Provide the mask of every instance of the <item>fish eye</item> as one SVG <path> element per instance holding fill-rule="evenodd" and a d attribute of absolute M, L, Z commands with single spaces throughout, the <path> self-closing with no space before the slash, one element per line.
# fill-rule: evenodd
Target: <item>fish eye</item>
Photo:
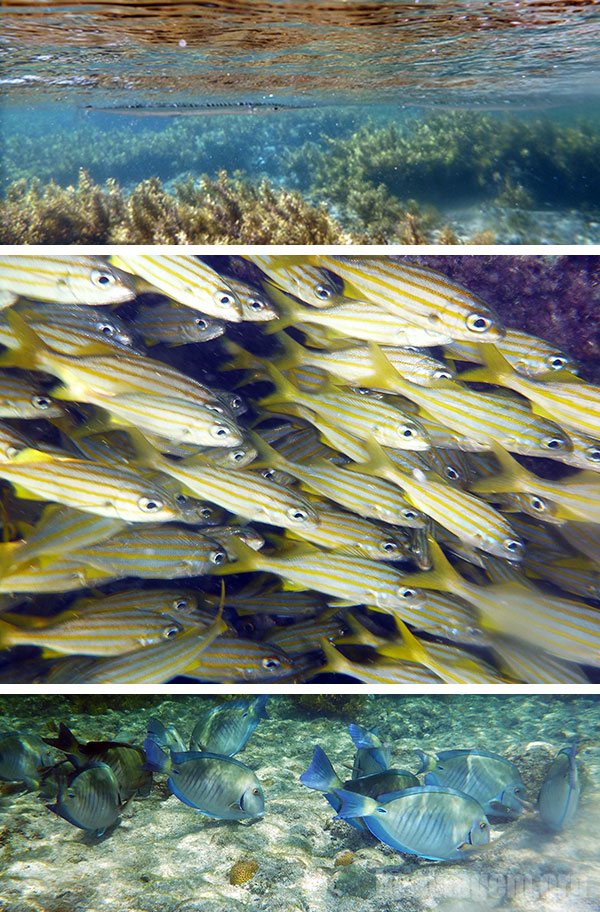
<path fill-rule="evenodd" d="M 314 289 L 315 296 L 321 300 L 326 300 L 332 296 L 333 292 L 332 288 L 323 284 L 318 284 Z"/>
<path fill-rule="evenodd" d="M 523 550 L 524 546 L 522 542 L 518 540 L 506 539 L 503 543 L 505 549 L 511 553 L 515 554 L 520 552 Z"/>
<path fill-rule="evenodd" d="M 211 411 L 212 411 L 216 412 L 220 414 L 223 414 L 224 410 L 222 406 L 218 404 L 214 403 L 206 403 L 205 408 Z"/>
<path fill-rule="evenodd" d="M 257 796 L 260 794 L 260 790 L 258 788 L 254 788 L 252 791 L 252 794 L 256 796 Z"/>
<path fill-rule="evenodd" d="M 563 368 L 567 365 L 567 358 L 562 356 L 556 355 L 550 357 L 547 361 L 549 367 L 553 370 L 559 370 Z"/>
<path fill-rule="evenodd" d="M 213 426 L 212 431 L 213 436 L 220 438 L 228 437 L 232 434 L 230 430 L 227 426 L 218 424 Z"/>
<path fill-rule="evenodd" d="M 596 447 L 591 447 L 586 450 L 586 458 L 595 463 L 600 463 L 600 449 Z"/>
<path fill-rule="evenodd" d="M 163 636 L 167 639 L 172 638 L 178 634 L 183 629 L 178 625 L 172 625 L 166 628 L 165 628 L 163 632 Z"/>
<path fill-rule="evenodd" d="M 432 376 L 435 379 L 445 379 L 449 380 L 452 379 L 452 374 L 448 371 L 438 369 L 433 372 Z"/>
<path fill-rule="evenodd" d="M 387 814 L 387 810 L 383 807 L 380 806 L 376 808 L 376 813 L 383 815 Z"/>
<path fill-rule="evenodd" d="M 242 449 L 231 454 L 231 459 L 232 457 L 233 461 L 238 462 L 244 459 L 246 454 Z"/>
<path fill-rule="evenodd" d="M 543 446 L 547 448 L 554 449 L 562 448 L 566 442 L 563 438 L 553 437 L 548 438 L 544 438 L 542 442 Z"/>
<path fill-rule="evenodd" d="M 111 286 L 115 283 L 115 276 L 109 272 L 98 270 L 94 270 L 91 274 L 91 282 L 96 286 L 102 288 L 107 288 Z"/>
<path fill-rule="evenodd" d="M 40 395 L 34 395 L 31 399 L 31 404 L 36 408 L 43 410 L 50 408 L 52 404 L 52 400 L 48 397 Z"/>
<path fill-rule="evenodd" d="M 488 331 L 492 325 L 492 321 L 481 314 L 473 313 L 468 315 L 466 322 L 467 328 L 476 333 L 483 333 Z"/>
<path fill-rule="evenodd" d="M 299 522 L 303 522 L 308 519 L 308 515 L 307 511 L 300 508 L 291 507 L 286 511 L 286 515 L 291 519 L 295 520 Z"/>
<path fill-rule="evenodd" d="M 210 519 L 213 515 L 213 509 L 207 506 L 203 508 L 199 511 L 199 515 L 200 515 L 202 519 L 206 520 Z"/>
<path fill-rule="evenodd" d="M 485 830 L 487 828 L 487 824 L 485 821 L 481 821 L 479 825 L 479 826 L 481 830 Z"/>
<path fill-rule="evenodd" d="M 155 513 L 161 510 L 164 506 L 163 502 L 157 498 L 141 497 L 138 501 L 138 507 L 144 512 L 151 513 Z"/>
<path fill-rule="evenodd" d="M 271 670 L 278 669 L 281 665 L 280 660 L 274 657 L 266 657 L 261 660 L 261 666 L 266 669 Z"/>
<path fill-rule="evenodd" d="M 452 480 L 456 480 L 460 478 L 459 473 L 451 466 L 446 466 L 446 469 L 445 469 L 447 477 Z"/>
<path fill-rule="evenodd" d="M 392 553 L 397 551 L 398 547 L 396 543 L 390 540 L 386 540 L 388 541 L 383 542 L 381 546 L 382 550 L 387 553 Z"/>
<path fill-rule="evenodd" d="M 241 397 L 233 395 L 230 399 L 230 407 L 233 409 L 239 409 L 242 405 L 242 401 Z"/>
<path fill-rule="evenodd" d="M 416 595 L 416 590 L 409 588 L 401 588 L 397 590 L 397 594 L 400 598 L 407 599 L 413 599 Z"/>
<path fill-rule="evenodd" d="M 414 426 L 406 425 L 400 425 L 398 429 L 400 435 L 406 438 L 410 438 L 416 436 L 417 434 L 416 428 Z"/>
<path fill-rule="evenodd" d="M 108 337 L 114 336 L 115 332 L 115 327 L 107 323 L 102 324 L 98 324 L 98 331 L 104 335 Z"/>
<path fill-rule="evenodd" d="M 196 318 L 194 321 L 195 325 L 202 330 L 206 330 L 208 327 L 208 323 L 206 319 L 202 318 Z"/>
<path fill-rule="evenodd" d="M 409 509 L 404 509 L 406 510 L 402 510 L 402 517 L 408 520 L 412 520 L 417 518 L 417 514 L 416 512 Z"/>
<path fill-rule="evenodd" d="M 271 468 L 267 468 L 267 469 L 262 470 L 261 474 L 265 479 L 269 480 L 275 477 L 275 469 Z"/>
<path fill-rule="evenodd" d="M 184 495 L 180 493 L 175 496 L 175 500 L 178 505 L 182 506 L 186 506 L 188 503 L 188 498 Z"/>
<path fill-rule="evenodd" d="M 237 301 L 235 297 L 230 293 L 225 291 L 220 291 L 215 294 L 215 300 L 218 305 L 224 308 L 229 308 L 233 306 L 237 305 Z"/>
<path fill-rule="evenodd" d="M 248 299 L 248 306 L 252 311 L 258 312 L 264 309 L 266 305 L 265 302 L 255 298 Z"/>
<path fill-rule="evenodd" d="M 176 599 L 172 604 L 172 608 L 175 610 L 184 610 L 189 607 L 188 599 Z"/>
<path fill-rule="evenodd" d="M 220 565 L 226 560 L 227 556 L 225 552 L 221 550 L 217 550 L 210 553 L 209 560 L 215 565 Z"/>
<path fill-rule="evenodd" d="M 531 497 L 529 500 L 529 504 L 532 508 L 538 512 L 545 512 L 547 508 L 546 502 L 538 497 Z"/>

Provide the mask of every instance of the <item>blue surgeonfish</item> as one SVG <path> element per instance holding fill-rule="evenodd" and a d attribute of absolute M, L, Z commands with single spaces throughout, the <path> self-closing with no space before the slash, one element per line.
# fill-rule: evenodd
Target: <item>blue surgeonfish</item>
<path fill-rule="evenodd" d="M 560 831 L 571 822 L 577 811 L 580 792 L 580 780 L 576 760 L 577 744 L 573 743 L 570 747 L 561 749 L 551 763 L 546 772 L 538 797 L 538 808 L 541 819 L 545 826 L 554 831 Z"/>
<path fill-rule="evenodd" d="M 67 780 L 60 778 L 58 796 L 55 804 L 47 805 L 48 809 L 80 829 L 93 832 L 98 838 L 117 822 L 122 805 L 117 779 L 111 768 L 104 763 L 92 763 L 81 771 L 77 771 Z"/>
<path fill-rule="evenodd" d="M 361 817 L 372 834 L 382 842 L 398 851 L 437 861 L 463 860 L 471 849 L 490 843 L 489 824 L 482 807 L 475 799 L 455 789 L 435 786 L 409 788 L 374 799 L 344 790 L 337 789 L 333 792 L 340 799 L 341 805 L 338 815 L 341 819 Z"/>
<path fill-rule="evenodd" d="M 242 699 L 230 701 L 211 709 L 208 714 L 197 723 L 192 732 L 190 743 L 190 750 L 205 751 L 227 756 L 233 756 L 242 750 L 262 719 L 267 717 L 266 708 L 267 696 L 260 696 L 249 700 Z"/>
<path fill-rule="evenodd" d="M 520 772 L 515 765 L 499 755 L 482 750 L 451 750 L 438 753 L 432 758 L 419 751 L 421 766 L 418 772 L 428 771 L 424 781 L 426 785 L 447 787 L 459 790 L 476 799 L 482 806 L 486 814 L 509 819 L 519 816 L 527 800 Z"/>

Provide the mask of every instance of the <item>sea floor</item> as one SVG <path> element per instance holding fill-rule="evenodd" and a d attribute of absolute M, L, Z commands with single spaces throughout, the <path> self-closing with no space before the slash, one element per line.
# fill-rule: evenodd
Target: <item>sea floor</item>
<path fill-rule="evenodd" d="M 149 798 L 132 800 L 112 833 L 97 841 L 46 810 L 37 793 L 20 793 L 15 785 L 2 783 L 0 790 L 0 912 L 162 912 L 380 912 L 486 912 L 498 909 L 526 912 L 597 912 L 600 892 L 600 853 L 597 836 L 600 807 L 600 722 L 597 699 L 591 697 L 375 696 L 350 699 L 320 697 L 314 710 L 301 707 L 296 698 L 270 698 L 268 720 L 264 720 L 239 758 L 252 767 L 263 784 L 266 797 L 265 818 L 250 825 L 208 819 L 169 795 L 164 778 L 159 775 Z M 323 746 L 341 776 L 354 750 L 346 728 L 351 720 L 375 729 L 394 746 L 393 765 L 417 768 L 416 748 L 427 750 L 477 746 L 498 751 L 519 765 L 530 796 L 535 798 L 547 761 L 575 734 L 583 740 L 579 759 L 584 781 L 579 813 L 571 827 L 555 836 L 544 831 L 533 811 L 515 822 L 492 826 L 492 845 L 459 865 L 434 863 L 399 854 L 333 818 L 333 812 L 319 793 L 303 788 L 297 780 L 310 761 L 314 744 Z M 215 704 L 212 698 L 186 697 L 161 700 L 152 697 L 140 709 L 95 709 L 93 715 L 44 704 L 41 710 L 30 697 L 19 712 L 19 697 L 7 698 L 2 726 L 48 732 L 49 725 L 34 725 L 33 718 L 64 719 L 81 738 L 126 736 L 140 744 L 149 717 L 155 714 L 187 735 L 204 710 Z M 259 868 L 244 884 L 231 884 L 233 865 L 251 860 Z"/>

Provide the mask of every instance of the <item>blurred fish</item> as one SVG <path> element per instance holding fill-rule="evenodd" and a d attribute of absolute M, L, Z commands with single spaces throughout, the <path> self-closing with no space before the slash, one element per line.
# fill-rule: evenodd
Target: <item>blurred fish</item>
<path fill-rule="evenodd" d="M 352 779 L 355 779 L 380 773 L 390 768 L 391 758 L 391 748 L 383 743 L 376 734 L 355 723 L 350 723 L 349 728 L 349 734 L 357 750 L 354 759 L 352 774 Z"/>
<path fill-rule="evenodd" d="M 105 257 L 70 255 L 62 256 L 19 256 L 3 255 L 0 259 L 0 289 L 21 297 L 58 304 L 81 304 L 88 305 L 119 304 L 135 298 L 133 277 L 107 263 Z"/>
<path fill-rule="evenodd" d="M 220 819 L 235 820 L 251 819 L 264 816 L 264 795 L 257 777 L 249 767 L 232 758 L 206 752 L 191 751 L 187 752 L 171 752 L 170 757 L 168 786 L 173 794 L 185 804 L 200 811 L 207 816 Z M 150 739 L 147 743 L 148 763 L 152 765 L 154 758 L 154 744 Z"/>
<path fill-rule="evenodd" d="M 241 752 L 263 718 L 267 718 L 266 707 L 268 696 L 260 696 L 250 700 L 239 699 L 227 702 L 212 709 L 195 724 L 190 741 L 190 750 L 207 752 L 231 757 Z"/>
<path fill-rule="evenodd" d="M 573 371 L 576 363 L 567 355 L 555 346 L 535 336 L 511 328 L 506 330 L 504 337 L 494 343 L 496 348 L 518 373 L 533 379 L 545 374 L 565 369 Z M 445 346 L 445 351 L 451 358 L 483 364 L 484 360 L 478 341 L 455 340 Z"/>
<path fill-rule="evenodd" d="M 573 742 L 571 746 L 560 750 L 546 771 L 538 797 L 538 809 L 541 819 L 545 826 L 556 832 L 560 831 L 571 823 L 577 811 L 581 787 L 576 759 L 577 744 Z"/>
<path fill-rule="evenodd" d="M 71 306 L 58 304 L 42 304 L 38 305 L 18 305 L 13 311 L 18 313 L 49 347 L 56 351 L 69 355 L 84 354 L 90 347 L 103 348 L 107 351 L 133 350 L 135 340 L 133 334 L 120 319 L 109 311 L 94 307 Z M 0 314 L 0 343 L 10 348 L 19 347 L 19 341 L 6 315 Z"/>
<path fill-rule="evenodd" d="M 0 732 L 0 780 L 11 782 L 22 782 L 29 789 L 37 788 L 43 773 L 51 767 L 55 762 L 53 754 L 41 738 L 33 734 L 17 732 Z"/>
<path fill-rule="evenodd" d="M 473 849 L 488 844 L 490 839 L 489 824 L 482 808 L 476 800 L 454 789 L 431 786 L 419 787 L 405 789 L 376 799 L 338 789 L 333 790 L 341 804 L 338 816 L 343 819 L 362 818 L 370 832 L 382 842 L 398 851 L 437 861 L 463 860 Z"/>
<path fill-rule="evenodd" d="M 519 771 L 516 766 L 497 754 L 481 750 L 451 750 L 438 753 L 432 758 L 420 751 L 421 765 L 419 772 L 426 772 L 425 785 L 448 787 L 467 794 L 478 801 L 486 814 L 508 819 L 519 816 L 527 802 L 524 785 Z"/>
<path fill-rule="evenodd" d="M 117 780 L 112 770 L 105 763 L 92 763 L 81 771 L 76 771 L 66 782 L 61 777 L 56 803 L 45 806 L 51 811 L 81 829 L 93 832 L 96 837 L 100 837 L 118 821 L 122 805 Z"/>
<path fill-rule="evenodd" d="M 229 288 L 233 291 L 240 303 L 242 312 L 242 318 L 245 321 L 258 322 L 264 322 L 274 320 L 278 315 L 277 309 L 269 298 L 269 296 L 254 286 L 230 277 L 227 277 L 226 281 Z"/>
<path fill-rule="evenodd" d="M 186 676 L 205 683 L 231 683 L 235 682 L 266 683 L 292 679 L 301 666 L 280 649 L 271 644 L 258 642 L 247 639 L 235 639 L 227 635 L 216 638 L 185 670 Z"/>
<path fill-rule="evenodd" d="M 9 372 L 0 370 L 0 417 L 5 418 L 30 419 L 37 418 L 60 418 L 66 413 L 62 404 L 49 395 L 41 384 L 35 380 L 31 380 L 19 373 Z"/>
<path fill-rule="evenodd" d="M 307 262 L 300 261 L 296 258 L 267 254 L 253 254 L 244 256 L 259 267 L 269 278 L 272 284 L 297 297 L 311 306 L 317 308 L 326 307 L 336 303 L 341 294 L 341 282 L 324 269 Z"/>
<path fill-rule="evenodd" d="M 210 267 L 194 256 L 181 254 L 177 255 L 131 253 L 127 252 L 111 257 L 111 261 L 129 273 L 141 278 L 153 288 L 157 289 L 178 303 L 220 319 L 236 322 L 240 322 L 242 318 L 242 309 L 239 300 L 226 281 Z"/>

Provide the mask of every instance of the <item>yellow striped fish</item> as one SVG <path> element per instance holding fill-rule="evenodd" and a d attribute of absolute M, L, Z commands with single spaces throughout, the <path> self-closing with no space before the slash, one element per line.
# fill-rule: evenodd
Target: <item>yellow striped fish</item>
<path fill-rule="evenodd" d="M 253 551 L 237 541 L 234 546 L 238 558 L 236 562 L 218 569 L 218 573 L 236 573 L 259 569 L 282 576 L 289 583 L 302 589 L 313 589 L 339 599 L 346 605 L 358 605 L 368 603 L 382 610 L 397 610 L 412 624 L 423 600 L 421 593 L 415 588 L 404 586 L 404 575 L 388 564 L 338 552 L 322 552 L 304 545 L 281 555 Z"/>
<path fill-rule="evenodd" d="M 45 256 L 3 255 L 0 259 L 0 290 L 25 298 L 62 304 L 81 304 L 86 305 L 119 304 L 133 299 L 136 295 L 133 278 L 122 271 L 108 264 L 104 257 L 69 255 L 63 256 Z"/>
<path fill-rule="evenodd" d="M 388 257 L 320 255 L 317 262 L 343 279 L 346 293 L 351 292 L 354 297 L 371 300 L 383 309 L 426 328 L 448 333 L 450 338 L 492 342 L 504 336 L 504 328 L 495 313 L 482 299 L 441 273 L 406 261 L 401 262 Z"/>
<path fill-rule="evenodd" d="M 226 281 L 229 288 L 233 291 L 240 303 L 243 321 L 260 322 L 264 322 L 271 321 L 277 318 L 278 314 L 277 310 L 269 296 L 254 286 L 230 277 L 227 277 Z"/>
<path fill-rule="evenodd" d="M 110 538 L 126 528 L 126 523 L 119 519 L 82 512 L 72 508 L 56 504 L 46 507 L 38 523 L 27 536 L 26 540 L 11 554 L 12 566 L 20 565 L 45 555 L 56 554 L 63 555 Z"/>
<path fill-rule="evenodd" d="M 504 673 L 516 680 L 531 684 L 584 683 L 589 683 L 589 679 L 577 665 L 559 659 L 554 656 L 531 645 L 525 644 L 513 638 L 495 635 L 493 643 L 493 651 L 497 655 L 499 664 Z"/>
<path fill-rule="evenodd" d="M 157 484 L 151 484 L 135 472 L 119 466 L 110 467 L 106 465 L 82 460 L 53 458 L 40 451 L 23 450 L 11 464 L 0 464 L 0 476 L 13 484 L 18 491 L 31 495 L 36 499 L 53 501 L 82 511 L 132 522 L 166 522 L 181 518 L 182 512 L 174 497 Z"/>
<path fill-rule="evenodd" d="M 299 262 L 296 258 L 266 254 L 253 254 L 244 256 L 261 269 L 269 278 L 274 285 L 302 300 L 311 306 L 317 308 L 327 307 L 335 303 L 341 296 L 341 286 L 326 270 L 307 262 Z"/>
<path fill-rule="evenodd" d="M 163 343 L 172 346 L 178 346 L 206 342 L 224 335 L 226 326 L 225 322 L 195 311 L 174 302 L 169 302 L 152 307 L 148 306 L 139 310 L 135 318 L 135 328 L 148 345 Z"/>
<path fill-rule="evenodd" d="M 205 683 L 231 683 L 235 682 L 262 683 L 276 682 L 292 678 L 297 671 L 297 666 L 293 659 L 275 645 L 225 636 L 221 636 L 213 641 L 186 670 L 186 676 Z"/>
<path fill-rule="evenodd" d="M 504 338 L 494 343 L 497 349 L 518 373 L 530 378 L 535 378 L 548 373 L 565 369 L 575 372 L 576 363 L 557 347 L 539 338 L 509 327 L 506 331 Z M 455 340 L 445 346 L 445 352 L 451 358 L 482 364 L 484 360 L 477 341 Z"/>
<path fill-rule="evenodd" d="M 227 282 L 214 270 L 192 255 L 143 254 L 126 252 L 116 257 L 111 257 L 111 261 L 127 272 L 141 278 L 151 286 L 181 304 L 220 319 L 236 322 L 242 321 L 242 309 L 239 300 Z"/>
<path fill-rule="evenodd" d="M 538 413 L 567 427 L 600 440 L 600 387 L 581 382 L 577 377 L 567 374 L 559 379 L 537 381 L 527 378 L 514 371 L 508 361 L 492 346 L 483 346 L 481 352 L 487 367 L 474 369 L 464 373 L 464 379 L 499 384 L 507 387 L 524 396 L 533 403 Z"/>
<path fill-rule="evenodd" d="M 49 395 L 41 384 L 36 380 L 31 380 L 19 373 L 14 373 L 0 370 L 0 417 L 5 418 L 30 419 L 41 418 L 61 418 L 65 413 L 65 409 L 54 397 Z"/>
<path fill-rule="evenodd" d="M 321 640 L 321 650 L 325 654 L 326 664 L 319 669 L 319 673 L 337 673 L 347 675 L 367 684 L 382 684 L 386 685 L 395 684 L 440 684 L 440 678 L 426 667 L 412 662 L 387 659 L 374 653 L 365 661 L 361 663 L 353 659 L 349 659 L 341 652 L 326 640 Z"/>

